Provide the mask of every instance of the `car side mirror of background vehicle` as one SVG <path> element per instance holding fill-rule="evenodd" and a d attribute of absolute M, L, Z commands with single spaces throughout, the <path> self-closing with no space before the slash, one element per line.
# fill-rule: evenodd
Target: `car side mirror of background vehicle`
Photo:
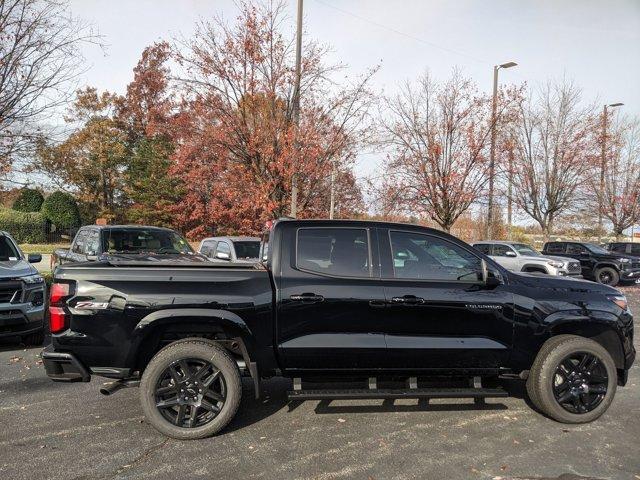
<path fill-rule="evenodd" d="M 29 263 L 38 263 L 42 261 L 42 255 L 38 253 L 34 253 L 36 254 L 28 254 L 28 255 L 27 259 Z"/>
<path fill-rule="evenodd" d="M 230 261 L 230 254 L 228 253 L 222 252 L 217 252 L 215 255 L 216 260 L 217 259 Z"/>
<path fill-rule="evenodd" d="M 505 256 L 510 257 L 515 257 L 517 256 L 515 252 L 511 251 L 506 251 L 505 254 Z"/>

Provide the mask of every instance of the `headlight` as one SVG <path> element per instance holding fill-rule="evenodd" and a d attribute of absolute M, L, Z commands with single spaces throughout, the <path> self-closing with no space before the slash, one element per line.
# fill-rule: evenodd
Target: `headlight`
<path fill-rule="evenodd" d="M 38 274 L 34 274 L 36 275 L 31 275 L 20 278 L 27 284 L 30 285 L 44 284 L 44 278 L 40 275 Z"/>
<path fill-rule="evenodd" d="M 564 262 L 552 260 L 549 260 L 547 263 L 552 266 L 558 268 L 563 268 L 564 266 Z"/>
<path fill-rule="evenodd" d="M 618 258 L 619 262 L 624 263 L 629 263 L 630 261 L 630 259 L 626 258 Z"/>
<path fill-rule="evenodd" d="M 607 298 L 618 306 L 622 309 L 624 310 L 628 310 L 628 305 L 627 301 L 626 296 L 622 295 L 607 295 Z"/>

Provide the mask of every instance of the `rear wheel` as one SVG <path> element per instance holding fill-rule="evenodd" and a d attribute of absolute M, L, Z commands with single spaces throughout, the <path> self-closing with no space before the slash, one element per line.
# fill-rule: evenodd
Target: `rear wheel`
<path fill-rule="evenodd" d="M 236 363 L 222 347 L 206 340 L 191 339 L 178 341 L 166 347 L 153 357 L 143 374 L 140 386 L 140 395 L 142 407 L 146 417 L 153 427 L 162 433 L 170 437 L 183 440 L 204 438 L 213 435 L 223 429 L 235 415 L 241 399 L 241 380 Z"/>
<path fill-rule="evenodd" d="M 582 337 L 570 335 L 564 335 L 552 338 L 543 345 L 532 367 L 527 383 L 527 389 L 532 402 L 536 407 L 553 419 L 565 423 L 585 423 L 596 419 L 608 409 L 615 395 L 617 383 L 617 374 L 614 362 L 607 350 L 595 341 Z"/>
<path fill-rule="evenodd" d="M 620 279 L 619 274 L 614 268 L 610 267 L 604 267 L 596 270 L 595 277 L 596 282 L 606 285 L 612 286 L 616 286 L 619 282 Z"/>

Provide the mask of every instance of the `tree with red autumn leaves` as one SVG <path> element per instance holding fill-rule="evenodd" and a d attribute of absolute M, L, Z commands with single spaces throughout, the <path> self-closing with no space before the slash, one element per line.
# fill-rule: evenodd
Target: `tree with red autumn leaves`
<path fill-rule="evenodd" d="M 613 229 L 613 233 L 618 239 L 624 231 L 640 222 L 640 121 L 623 118 L 609 126 L 606 141 L 604 180 L 604 190 L 599 184 L 602 155 L 594 155 L 591 170 L 584 185 L 584 191 L 587 201 L 595 211 L 600 207 L 603 217 L 611 222 Z M 602 127 L 601 132 L 596 138 L 600 148 L 604 140 L 602 136 Z"/>
<path fill-rule="evenodd" d="M 550 83 L 541 87 L 538 96 L 523 99 L 519 102 L 517 120 L 512 126 L 509 138 L 516 144 L 511 173 L 512 177 L 512 198 L 514 203 L 538 223 L 546 239 L 553 231 L 554 223 L 561 214 L 567 213 L 578 204 L 580 189 L 586 179 L 594 152 L 594 135 L 596 124 L 592 106 L 582 104 L 582 91 L 570 82 L 554 84 Z"/>
<path fill-rule="evenodd" d="M 447 233 L 459 217 L 482 197 L 488 177 L 488 149 L 491 127 L 491 104 L 488 96 L 477 91 L 475 84 L 456 70 L 451 77 L 444 82 L 438 82 L 428 74 L 421 77 L 416 87 L 406 83 L 400 94 L 387 100 L 387 121 L 383 122 L 381 143 L 390 150 L 389 161 L 385 166 L 382 187 L 378 193 L 378 209 L 386 214 L 402 212 L 409 216 L 420 216 L 432 219 Z M 513 92 L 501 92 L 497 119 L 501 118 L 508 109 Z"/>
<path fill-rule="evenodd" d="M 361 196 L 353 179 L 352 164 L 357 146 L 365 136 L 362 127 L 372 97 L 366 87 L 370 74 L 347 87 L 328 80 L 340 70 L 340 66 L 325 65 L 326 50 L 310 40 L 303 47 L 300 126 L 297 131 L 293 121 L 292 108 L 294 80 L 293 36 L 283 33 L 284 3 L 241 3 L 241 12 L 235 24 L 229 25 L 220 20 L 200 23 L 194 37 L 183 41 L 175 51 L 182 70 L 179 80 L 185 98 L 173 126 L 177 148 L 171 173 L 184 179 L 185 195 L 174 209 L 176 217 L 192 236 L 202 236 L 215 228 L 218 233 L 255 233 L 261 230 L 266 220 L 286 215 L 290 206 L 291 180 L 295 172 L 298 176 L 298 217 L 328 216 L 331 169 L 336 168 L 342 215 L 349 215 L 360 208 Z"/>

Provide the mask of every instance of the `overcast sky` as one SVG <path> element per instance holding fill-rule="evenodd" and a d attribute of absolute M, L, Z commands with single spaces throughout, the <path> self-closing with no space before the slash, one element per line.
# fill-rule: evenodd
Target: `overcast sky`
<path fill-rule="evenodd" d="M 375 87 L 386 92 L 394 91 L 398 82 L 415 78 L 428 69 L 439 79 L 448 76 L 454 67 L 459 67 L 478 82 L 481 89 L 491 90 L 493 64 L 515 61 L 519 66 L 501 72 L 501 82 L 527 82 L 533 86 L 549 79 L 572 79 L 583 88 L 585 97 L 599 103 L 625 102 L 621 112 L 640 116 L 640 0 L 455 0 L 304 0 L 305 34 L 332 46 L 334 59 L 349 64 L 349 72 L 356 75 L 377 64 L 382 66 L 374 80 Z M 83 81 L 88 85 L 123 93 L 144 47 L 158 40 L 191 34 L 198 20 L 220 15 L 232 22 L 238 12 L 234 2 L 225 0 L 71 0 L 74 15 L 95 24 L 107 45 L 105 51 L 88 45 L 85 54 L 89 68 Z M 359 174 L 370 172 L 377 159 L 372 155 L 363 155 L 358 162 Z M 288 0 L 292 29 L 297 0 Z"/>

